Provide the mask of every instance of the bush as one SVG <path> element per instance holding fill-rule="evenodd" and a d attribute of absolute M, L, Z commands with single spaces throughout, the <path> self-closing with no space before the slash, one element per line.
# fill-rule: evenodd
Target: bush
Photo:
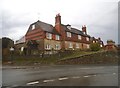
<path fill-rule="evenodd" d="M 100 49 L 100 45 L 97 43 L 94 43 L 90 44 L 90 49 L 93 51 L 99 51 Z"/>

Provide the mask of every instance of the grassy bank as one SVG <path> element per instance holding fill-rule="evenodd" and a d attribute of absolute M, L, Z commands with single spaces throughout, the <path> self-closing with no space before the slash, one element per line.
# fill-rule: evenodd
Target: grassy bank
<path fill-rule="evenodd" d="M 89 51 L 65 51 L 67 52 L 62 52 L 58 54 L 52 55 L 47 55 L 43 57 L 37 56 L 13 56 L 13 58 L 8 57 L 10 58 L 9 59 L 4 61 L 3 60 L 3 65 L 46 65 L 50 64 L 48 65 L 55 64 L 93 64 L 97 63 L 95 64 L 104 63 L 105 65 L 106 61 L 108 63 L 117 63 L 117 58 L 118 58 L 115 53 L 113 54 L 112 52 L 112 54 L 104 52 L 104 51 L 93 52 Z M 12 64 L 7 62 L 11 62 L 12 60 Z"/>
<path fill-rule="evenodd" d="M 102 64 L 111 65 L 112 64 L 117 65 L 120 58 L 120 57 L 119 57 L 117 52 L 95 52 L 93 53 L 82 55 L 79 57 L 78 55 L 78 57 L 66 59 L 60 60 L 56 63 L 60 64 Z"/>

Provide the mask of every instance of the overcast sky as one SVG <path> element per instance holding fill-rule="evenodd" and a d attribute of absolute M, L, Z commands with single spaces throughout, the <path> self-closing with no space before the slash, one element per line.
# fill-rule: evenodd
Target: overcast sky
<path fill-rule="evenodd" d="M 25 35 L 26 31 L 27 31 L 30 24 L 37 21 L 38 19 L 42 21 L 53 25 L 54 27 L 55 21 L 55 15 L 58 13 L 60 13 L 62 21 L 62 24 L 71 24 L 71 26 L 77 28 L 81 30 L 82 25 L 86 25 L 88 34 L 97 38 L 100 37 L 104 40 L 104 42 L 105 44 L 108 39 L 113 39 L 117 44 L 118 40 L 118 1 L 120 0 L 0 0 L 0 8 L 2 8 L 0 12 L 3 12 L 1 13 L 0 14 L 0 29 L 2 29 L 2 35 L 0 35 L 0 37 L 8 37 L 14 40 L 18 40 L 20 38 Z"/>

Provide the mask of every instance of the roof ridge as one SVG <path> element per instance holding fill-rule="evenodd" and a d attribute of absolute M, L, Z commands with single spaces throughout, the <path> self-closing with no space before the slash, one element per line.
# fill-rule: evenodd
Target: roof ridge
<path fill-rule="evenodd" d="M 75 29 L 82 32 L 82 31 L 78 29 L 71 26 L 71 28 Z M 66 26 L 68 25 L 61 24 L 61 25 Z"/>
<path fill-rule="evenodd" d="M 76 28 L 71 27 L 75 30 L 77 30 L 82 32 L 83 31 Z"/>
<path fill-rule="evenodd" d="M 41 21 L 39 20 L 35 23 L 40 22 L 41 22 L 45 24 L 53 26 L 54 25 Z"/>

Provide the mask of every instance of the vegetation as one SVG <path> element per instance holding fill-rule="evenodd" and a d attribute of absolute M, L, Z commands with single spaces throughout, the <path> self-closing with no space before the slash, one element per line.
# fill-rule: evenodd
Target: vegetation
<path fill-rule="evenodd" d="M 91 43 L 90 45 L 90 49 L 93 51 L 99 51 L 100 49 L 100 44 L 98 43 Z"/>
<path fill-rule="evenodd" d="M 6 48 L 10 47 L 14 45 L 14 41 L 8 38 L 4 37 L 2 39 L 2 48 Z"/>
<path fill-rule="evenodd" d="M 78 57 L 69 59 L 61 60 L 56 63 L 61 64 L 68 64 L 66 65 L 71 64 L 76 64 L 74 65 L 81 64 L 85 64 L 83 65 L 87 64 L 88 66 L 88 64 L 95 65 L 101 64 L 102 65 L 118 65 L 118 61 L 120 58 L 118 55 L 118 53 L 116 52 L 110 51 L 112 52 L 108 51 L 110 52 L 106 51 L 107 52 L 103 51 L 105 52 L 98 52 L 94 54 L 95 53 L 91 54 L 87 55 L 89 54 L 87 54 L 83 56 Z"/>
<path fill-rule="evenodd" d="M 58 61 L 63 60 L 74 58 L 80 57 L 86 55 L 93 54 L 97 52 L 86 51 L 82 51 L 78 50 L 79 51 L 68 50 L 70 51 L 63 51 L 65 52 L 62 51 L 57 54 L 51 55 L 44 55 L 44 57 L 40 56 L 33 56 L 35 55 L 31 56 L 23 56 L 25 55 L 21 56 L 14 56 L 11 58 L 10 56 L 9 59 L 7 61 L 12 61 L 14 64 L 19 65 L 26 65 L 41 64 L 54 64 Z M 6 62 L 6 61 L 3 61 L 3 63 Z"/>
<path fill-rule="evenodd" d="M 118 57 L 117 52 L 113 52 L 99 51 L 95 52 L 87 51 L 64 51 L 66 52 L 62 52 L 58 54 L 51 55 L 47 55 L 43 57 L 37 56 L 13 56 L 12 58 L 10 57 L 9 61 L 5 62 L 6 61 L 3 61 L 3 65 L 7 64 L 8 66 L 8 62 L 11 61 L 14 63 L 10 65 L 21 65 L 23 66 L 28 65 L 26 66 L 33 65 L 47 65 L 62 64 L 94 64 L 92 65 L 97 64 L 108 64 L 106 65 L 117 64 L 118 62 L 119 55 Z"/>

